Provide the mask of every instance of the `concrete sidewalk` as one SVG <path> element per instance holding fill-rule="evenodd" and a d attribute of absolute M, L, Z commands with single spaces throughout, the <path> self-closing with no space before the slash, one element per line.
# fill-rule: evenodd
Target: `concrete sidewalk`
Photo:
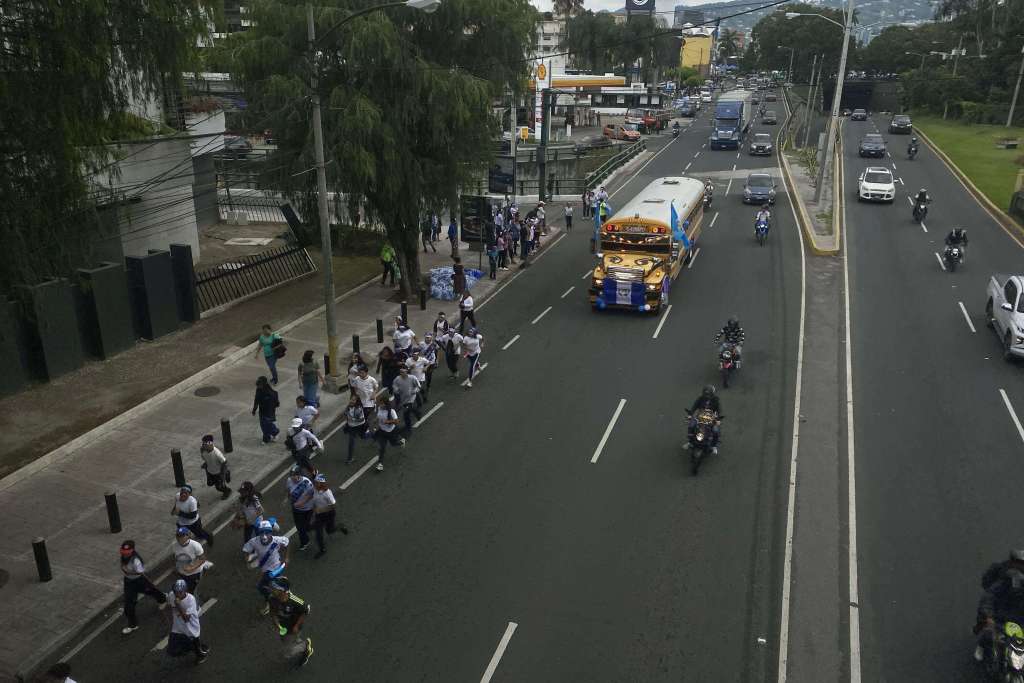
<path fill-rule="evenodd" d="M 194 487 L 204 525 L 211 530 L 233 510 L 235 495 L 223 502 L 217 492 L 206 487 L 198 448 L 202 434 L 214 434 L 221 448 L 220 419 L 231 420 L 234 451 L 227 455 L 232 470 L 232 489 L 247 480 L 262 483 L 290 460 L 282 443 L 262 444 L 257 418 L 250 415 L 257 376 L 270 374 L 255 344 L 230 353 L 225 359 L 0 480 L 0 515 L 6 523 L 7 550 L 0 564 L 0 592 L 5 608 L 0 619 L 0 681 L 27 676 L 122 595 L 117 549 L 122 539 L 134 538 L 154 578 L 157 567 L 169 563 L 175 523 L 170 513 L 176 490 L 170 459 L 170 449 L 181 449 L 186 478 Z M 390 339 L 391 322 L 401 309 L 394 290 L 374 279 L 338 297 L 336 308 L 341 359 L 351 352 L 352 335 L 359 335 L 364 357 L 373 358 Z M 295 369 L 304 349 L 312 349 L 320 360 L 326 348 L 324 312 L 322 307 L 279 329 L 290 350 L 280 366 L 278 427 L 284 429 L 299 391 Z M 420 310 L 418 301 L 408 302 L 410 327 L 422 337 L 440 309 L 457 322 L 457 302 L 428 300 L 427 310 Z M 512 277 L 529 275 L 530 269 L 499 271 L 497 281 L 487 279 L 487 255 L 482 256 L 485 274 L 471 289 L 478 305 Z M 45 538 L 54 580 L 39 583 L 31 543 L 37 537 Z M 348 398 L 346 391 L 340 395 L 322 394 L 321 429 L 338 418 Z M 561 239 L 561 204 L 549 204 L 549 234 L 542 239 L 541 253 Z M 117 492 L 123 531 L 110 534 L 103 499 L 106 492 Z M 422 270 L 452 263 L 447 240 L 437 243 L 437 253 L 420 254 Z M 478 256 L 462 243 L 460 253 L 466 268 L 477 268 Z M 376 319 L 385 321 L 385 344 L 376 342 Z M 476 315 L 481 329 L 486 330 L 490 311 Z"/>

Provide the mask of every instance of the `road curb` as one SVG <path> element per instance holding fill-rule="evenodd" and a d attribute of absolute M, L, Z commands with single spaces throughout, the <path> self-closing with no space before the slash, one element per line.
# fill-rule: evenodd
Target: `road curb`
<path fill-rule="evenodd" d="M 952 160 L 948 155 L 919 128 L 914 129 L 928 146 L 975 199 L 982 209 L 986 211 L 994 221 L 1002 227 L 1020 246 L 1024 247 L 1024 228 L 988 198 Z"/>
<path fill-rule="evenodd" d="M 784 180 L 788 187 L 791 200 L 797 208 L 801 230 L 805 238 L 805 243 L 815 255 L 824 256 L 836 256 L 840 251 L 839 242 L 836 238 L 836 247 L 832 249 L 823 248 L 816 243 L 812 221 L 796 186 L 785 150 L 780 146 L 778 155 L 783 173 Z M 786 90 L 786 96 L 787 116 L 786 127 L 788 127 L 792 114 L 792 109 L 789 103 L 789 94 Z M 837 211 L 833 208 L 833 221 Z M 781 138 L 781 131 L 778 136 Z"/>
<path fill-rule="evenodd" d="M 170 400 L 179 394 L 195 386 L 214 374 L 230 367 L 249 355 L 254 354 L 258 346 L 258 342 L 253 342 L 221 360 L 159 393 L 152 397 L 13 472 L 4 477 L 0 482 L 0 493 L 31 475 L 70 456 L 78 450 L 102 438 L 115 429 L 129 423 L 140 415 Z M 280 327 L 278 331 L 286 332 L 319 315 L 324 312 L 326 306 L 322 305 L 312 311 Z M 376 276 L 335 298 L 336 304 L 358 293 L 376 281 Z"/>

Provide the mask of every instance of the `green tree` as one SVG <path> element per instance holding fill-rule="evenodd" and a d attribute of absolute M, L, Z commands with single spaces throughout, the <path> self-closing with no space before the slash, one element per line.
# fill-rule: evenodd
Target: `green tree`
<path fill-rule="evenodd" d="M 615 62 L 613 47 L 620 39 L 619 27 L 614 23 L 614 18 L 608 13 L 595 13 L 588 10 L 570 19 L 567 26 L 567 34 L 562 46 L 569 52 L 570 62 L 574 67 L 596 73 L 603 73 L 611 71 Z"/>
<path fill-rule="evenodd" d="M 411 296 L 420 285 L 417 245 L 420 216 L 425 209 L 445 206 L 457 212 L 459 188 L 487 166 L 499 127 L 491 105 L 511 88 L 522 88 L 529 64 L 521 58 L 531 44 L 538 14 L 527 0 L 446 0 L 437 12 L 427 15 L 404 8 L 394 8 L 361 16 L 329 33 L 320 43 L 316 63 L 323 106 L 329 189 L 365 197 L 369 218 L 380 220 L 398 254 L 404 295 Z M 306 0 L 264 0 L 253 5 L 254 24 L 237 53 L 237 73 L 250 104 L 270 119 L 279 139 L 277 185 L 309 207 L 314 200 L 315 174 L 303 172 L 314 166 L 309 98 L 310 57 L 306 45 Z M 317 35 L 323 35 L 350 13 L 350 3 L 338 0 L 326 7 L 322 2 L 316 13 Z"/>
<path fill-rule="evenodd" d="M 127 113 L 133 103 L 161 97 L 165 89 L 177 86 L 181 73 L 194 67 L 197 39 L 207 33 L 206 18 L 211 11 L 204 0 L 148 0 L 144 3 L 109 0 L 10 0 L 0 3 L 0 149 L 0 234 L 7 256 L 0 263 L 0 291 L 19 283 L 34 283 L 48 277 L 65 275 L 90 262 L 91 248 L 104 233 L 96 208 L 97 200 L 109 199 L 98 190 L 96 179 L 116 170 L 108 144 L 119 139 L 153 134 L 164 128 L 163 122 L 149 122 Z"/>
<path fill-rule="evenodd" d="M 567 18 L 577 15 L 583 11 L 584 0 L 553 0 L 553 10 L 555 15 Z"/>
<path fill-rule="evenodd" d="M 727 57 L 734 56 L 738 56 L 739 50 L 739 36 L 736 30 L 729 29 L 722 29 L 719 39 L 718 48 L 718 56 L 719 62 L 724 62 Z"/>
<path fill-rule="evenodd" d="M 846 21 L 842 11 L 796 3 L 779 7 L 776 11 L 760 20 L 752 30 L 752 39 L 756 46 L 753 53 L 748 49 L 747 57 L 756 56 L 756 68 L 772 70 L 788 70 L 790 61 L 790 48 L 795 49 L 794 70 L 799 72 L 803 66 L 809 72 L 814 55 L 824 55 L 825 76 L 835 72 L 841 51 L 843 31 L 839 26 L 819 18 L 811 17 L 797 17 L 789 20 L 785 16 L 785 12 L 793 12 L 825 15 L 842 25 Z"/>

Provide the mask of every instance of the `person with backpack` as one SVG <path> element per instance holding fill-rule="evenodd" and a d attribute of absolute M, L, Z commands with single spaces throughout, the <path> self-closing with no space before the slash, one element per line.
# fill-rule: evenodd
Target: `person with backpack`
<path fill-rule="evenodd" d="M 286 350 L 282 339 L 280 335 L 273 332 L 270 325 L 264 324 L 261 333 L 258 337 L 258 345 L 257 354 L 262 353 L 264 359 L 271 373 L 271 384 L 276 385 L 278 382 L 278 376 L 276 366 L 278 360 L 285 355 Z"/>
<path fill-rule="evenodd" d="M 318 437 L 304 427 L 301 418 L 295 417 L 291 423 L 291 427 L 286 431 L 285 446 L 290 452 L 297 465 L 311 473 L 315 471 L 315 467 L 311 464 L 311 458 L 314 448 L 323 452 L 323 444 Z"/>
<path fill-rule="evenodd" d="M 156 588 L 147 576 L 144 562 L 136 550 L 135 541 L 126 539 L 120 546 L 120 568 L 123 574 L 123 585 L 124 589 L 123 612 L 128 624 L 121 631 L 123 635 L 127 635 L 138 629 L 136 614 L 136 603 L 140 594 L 152 597 L 161 605 L 167 602 L 166 596 Z"/>
<path fill-rule="evenodd" d="M 269 384 L 265 375 L 257 379 L 252 411 L 252 415 L 259 413 L 259 422 L 262 435 L 262 442 L 266 444 L 276 440 L 279 430 L 276 424 L 276 409 L 280 406 L 278 393 Z"/>

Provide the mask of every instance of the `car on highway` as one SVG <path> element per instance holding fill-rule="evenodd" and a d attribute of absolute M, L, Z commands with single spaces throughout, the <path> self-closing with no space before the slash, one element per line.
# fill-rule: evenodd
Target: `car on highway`
<path fill-rule="evenodd" d="M 749 155 L 760 155 L 771 156 L 773 149 L 773 144 L 771 135 L 767 133 L 756 133 L 749 147 Z"/>
<path fill-rule="evenodd" d="M 1024 276 L 996 274 L 991 277 L 987 289 L 986 317 L 987 325 L 996 332 L 1002 342 L 1004 359 L 1009 360 L 1015 357 L 1024 357 L 1024 293 Z"/>
<path fill-rule="evenodd" d="M 761 120 L 762 125 L 777 125 L 777 116 L 775 110 L 768 110 L 762 115 Z"/>
<path fill-rule="evenodd" d="M 888 126 L 889 133 L 896 134 L 911 134 L 913 130 L 912 119 L 907 115 L 901 115 L 894 115 Z"/>
<path fill-rule="evenodd" d="M 632 129 L 620 124 L 606 125 L 603 130 L 603 135 L 609 138 L 634 142 L 640 140 L 640 133 L 636 130 Z"/>
<path fill-rule="evenodd" d="M 765 98 L 766 102 L 776 102 L 777 98 L 776 94 L 772 92 L 768 92 Z"/>
<path fill-rule="evenodd" d="M 860 141 L 858 147 L 858 153 L 860 157 L 876 157 L 881 158 L 885 156 L 886 152 L 886 146 L 885 141 L 881 134 L 871 133 L 864 136 Z"/>
<path fill-rule="evenodd" d="M 854 109 L 850 117 L 850 121 L 867 121 L 868 115 L 865 109 L 858 108 Z"/>
<path fill-rule="evenodd" d="M 704 103 L 708 103 L 712 102 L 712 95 L 711 91 L 702 91 L 700 99 Z"/>
<path fill-rule="evenodd" d="M 608 137 L 601 135 L 591 135 L 578 140 L 574 144 L 574 151 L 578 154 L 582 154 L 595 149 L 605 148 L 613 146 L 612 140 Z"/>
<path fill-rule="evenodd" d="M 688 101 L 680 105 L 678 109 L 679 116 L 684 117 L 694 117 L 697 113 L 697 103 L 691 102 Z"/>
<path fill-rule="evenodd" d="M 750 173 L 746 179 L 742 196 L 744 204 L 774 204 L 776 196 L 776 185 L 772 175 L 765 173 Z"/>
<path fill-rule="evenodd" d="M 868 167 L 858 178 L 858 201 L 866 201 L 893 202 L 895 197 L 895 183 L 892 173 L 887 167 Z"/>

